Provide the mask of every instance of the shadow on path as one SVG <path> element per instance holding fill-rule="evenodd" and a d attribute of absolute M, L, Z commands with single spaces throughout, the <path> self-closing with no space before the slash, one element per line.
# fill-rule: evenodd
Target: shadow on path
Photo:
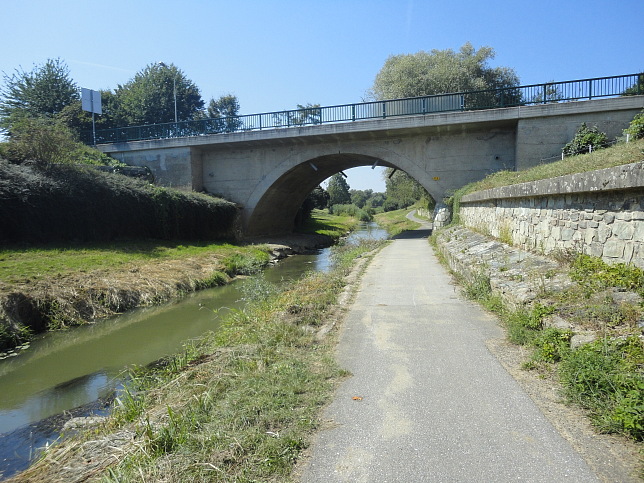
<path fill-rule="evenodd" d="M 403 232 L 391 238 L 393 239 L 418 239 L 425 238 L 429 237 L 432 233 L 432 228 L 428 229 L 420 229 L 408 231 Z"/>

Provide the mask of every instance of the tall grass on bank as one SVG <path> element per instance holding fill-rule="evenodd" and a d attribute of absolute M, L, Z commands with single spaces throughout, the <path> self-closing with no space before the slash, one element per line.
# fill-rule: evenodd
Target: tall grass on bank
<path fill-rule="evenodd" d="M 611 147 L 595 151 L 591 153 L 567 157 L 562 160 L 550 163 L 545 163 L 523 171 L 501 171 L 490 175 L 481 181 L 469 184 L 456 191 L 447 202 L 452 206 L 454 225 L 459 223 L 460 200 L 467 194 L 482 190 L 551 178 L 613 167 L 636 162 L 644 160 L 644 138 L 627 143 L 619 143 Z"/>
<path fill-rule="evenodd" d="M 363 256 L 378 246 L 377 241 L 359 246 L 353 245 L 334 249 L 334 267 L 329 273 L 312 273 L 289 286 L 266 287 L 263 280 L 249 280 L 244 296 L 254 303 L 227 316 L 220 331 L 189 343 L 184 353 L 157 364 L 156 368 L 137 371 L 128 390 L 119 398 L 119 405 L 102 435 L 88 434 L 51 449 L 41 461 L 22 475 L 22 481 L 36 481 L 54 473 L 65 478 L 67 472 L 89 471 L 84 459 L 74 461 L 73 456 L 87 438 L 97 439 L 108 433 L 132 431 L 136 434 L 135 443 L 96 457 L 105 462 L 102 481 L 265 481 L 284 482 L 291 481 L 294 466 L 319 426 L 319 410 L 329 399 L 335 386 L 345 374 L 334 361 L 335 331 L 321 338 L 317 331 L 323 326 L 331 327 L 339 315 L 334 305 L 355 259 Z"/>
<path fill-rule="evenodd" d="M 154 238 L 159 239 L 208 240 L 234 237 L 234 225 L 238 210 L 233 203 L 202 194 L 185 192 L 151 185 L 143 181 L 116 174 L 104 173 L 87 166 L 53 165 L 15 165 L 0 159 L 0 242 L 107 241 L 125 238 L 134 239 Z"/>

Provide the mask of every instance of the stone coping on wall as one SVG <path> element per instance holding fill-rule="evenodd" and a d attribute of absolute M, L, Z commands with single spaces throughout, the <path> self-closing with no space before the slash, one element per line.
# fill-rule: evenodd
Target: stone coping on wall
<path fill-rule="evenodd" d="M 469 203 L 497 199 L 534 197 L 577 193 L 607 191 L 638 188 L 644 187 L 644 161 L 598 170 L 573 174 L 535 181 L 506 186 L 479 191 L 463 196 L 461 203 Z"/>

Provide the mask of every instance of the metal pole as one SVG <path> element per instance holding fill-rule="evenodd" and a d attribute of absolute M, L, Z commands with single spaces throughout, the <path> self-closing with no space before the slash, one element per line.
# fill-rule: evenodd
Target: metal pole
<path fill-rule="evenodd" d="M 174 101 L 174 111 L 175 125 L 178 121 L 177 112 L 177 99 L 176 80 L 176 72 L 173 81 Z"/>
<path fill-rule="evenodd" d="M 95 117 L 94 96 L 94 92 L 93 89 L 90 93 L 90 97 L 92 114 L 93 135 L 93 143 L 96 148 L 96 136 L 95 121 Z"/>

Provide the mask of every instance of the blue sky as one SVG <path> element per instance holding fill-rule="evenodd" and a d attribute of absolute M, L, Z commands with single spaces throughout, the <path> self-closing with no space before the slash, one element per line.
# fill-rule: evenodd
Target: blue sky
<path fill-rule="evenodd" d="M 644 52 L 641 47 L 644 29 L 644 0 L 613 2 L 593 0 L 490 1 L 464 0 L 453 2 L 429 0 L 322 0 L 310 1 L 250 0 L 220 1 L 112 0 L 106 3 L 77 0 L 0 0 L 3 23 L 0 32 L 0 71 L 10 74 L 18 67 L 28 70 L 50 58 L 62 58 L 70 68 L 71 75 L 79 86 L 95 89 L 113 89 L 126 82 L 151 62 L 175 63 L 199 87 L 205 101 L 230 92 L 239 98 L 242 114 L 289 109 L 308 102 L 329 105 L 360 102 L 389 55 L 435 49 L 458 48 L 468 40 L 476 47 L 493 46 L 497 54 L 492 64 L 513 67 L 524 84 L 633 73 L 644 71 Z M 347 172 L 350 188 L 384 190 L 384 183 L 376 169 L 358 168 Z"/>

